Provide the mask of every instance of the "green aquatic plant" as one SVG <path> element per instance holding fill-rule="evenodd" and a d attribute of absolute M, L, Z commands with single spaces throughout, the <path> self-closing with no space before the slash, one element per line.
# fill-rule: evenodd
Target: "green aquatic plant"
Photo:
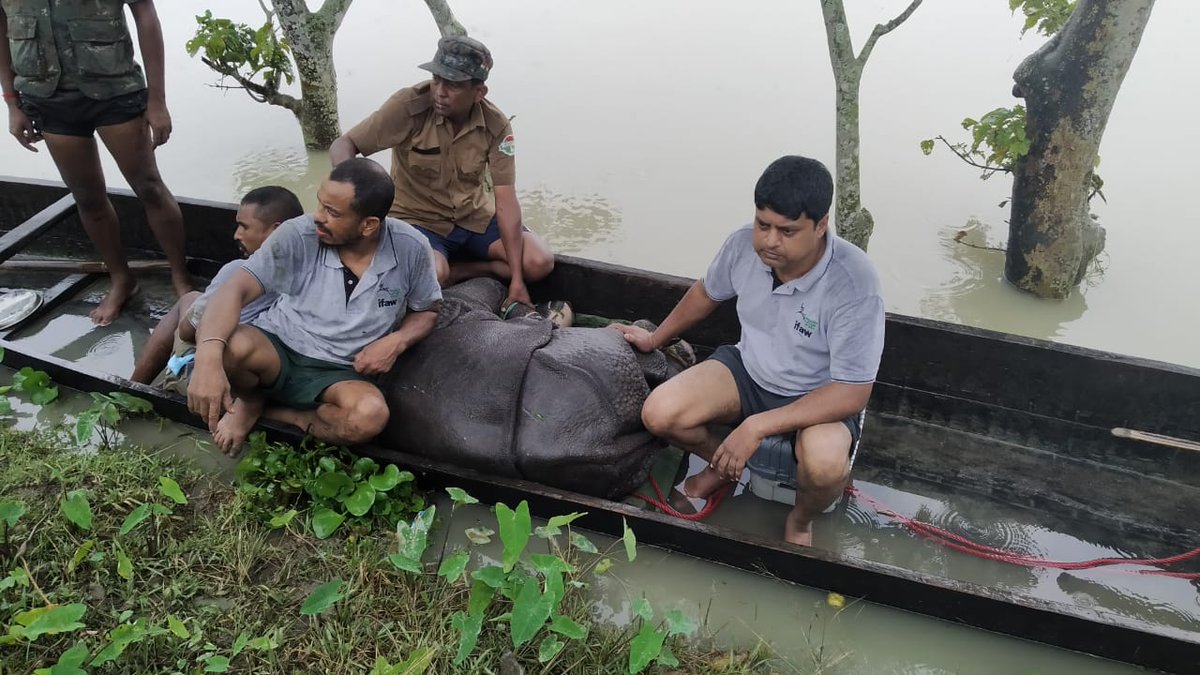
<path fill-rule="evenodd" d="M 316 439 L 306 438 L 298 447 L 282 442 L 269 442 L 261 431 L 250 436 L 251 450 L 238 466 L 237 479 L 239 490 L 249 501 L 252 509 L 272 528 L 288 527 L 299 516 L 305 515 L 314 535 L 321 540 L 329 537 L 343 525 L 353 530 L 366 531 L 379 524 L 390 528 L 425 507 L 424 498 L 414 485 L 414 475 L 391 464 L 382 466 L 373 459 L 355 456 L 343 448 L 328 445 Z"/>

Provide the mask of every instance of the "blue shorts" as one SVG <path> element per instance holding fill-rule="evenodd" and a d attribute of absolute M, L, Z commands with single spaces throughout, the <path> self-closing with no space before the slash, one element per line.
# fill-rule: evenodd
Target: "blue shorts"
<path fill-rule="evenodd" d="M 469 259 L 485 260 L 489 259 L 488 250 L 493 243 L 499 240 L 500 236 L 497 218 L 494 215 L 483 233 L 477 233 L 455 226 L 446 237 L 420 226 L 416 227 L 429 241 L 433 249 L 439 253 L 448 260 Z"/>

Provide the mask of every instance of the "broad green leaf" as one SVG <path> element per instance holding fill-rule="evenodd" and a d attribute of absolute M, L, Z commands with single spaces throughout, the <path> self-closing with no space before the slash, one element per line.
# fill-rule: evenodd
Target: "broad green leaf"
<path fill-rule="evenodd" d="M 479 503 L 478 499 L 475 498 L 462 489 L 457 487 L 448 487 L 444 488 L 451 498 L 455 505 L 466 505 Z"/>
<path fill-rule="evenodd" d="M 453 583 L 461 577 L 470 559 L 470 553 L 466 550 L 459 550 L 443 560 L 438 570 L 438 575 L 444 577 L 449 583 Z"/>
<path fill-rule="evenodd" d="M 117 559 L 117 572 L 120 577 L 131 581 L 133 574 L 133 567 L 131 559 L 128 556 L 119 546 L 115 551 Z"/>
<path fill-rule="evenodd" d="M 595 575 L 601 575 L 607 572 L 613 566 L 613 560 L 610 558 L 603 558 L 597 562 L 593 571 Z"/>
<path fill-rule="evenodd" d="M 151 515 L 150 505 L 143 503 L 130 512 L 124 520 L 118 533 L 123 536 L 127 534 Z"/>
<path fill-rule="evenodd" d="M 4 590 L 18 586 L 25 588 L 30 587 L 30 581 L 28 575 L 23 568 L 18 567 L 12 569 L 7 577 L 0 579 L 0 590 Z"/>
<path fill-rule="evenodd" d="M 95 426 L 99 419 L 98 411 L 87 410 L 80 413 L 77 417 L 74 432 L 75 439 L 78 444 L 85 444 L 90 441 L 94 433 Z"/>
<path fill-rule="evenodd" d="M 473 528 L 468 528 L 463 532 L 470 542 L 477 545 L 483 545 L 491 542 L 491 538 L 495 533 L 495 531 L 485 527 L 477 527 Z"/>
<path fill-rule="evenodd" d="M 534 554 L 529 557 L 530 563 L 536 570 L 544 575 L 553 572 L 571 573 L 575 571 L 574 567 L 558 556 L 543 554 Z"/>
<path fill-rule="evenodd" d="M 123 392 L 114 392 L 109 395 L 116 404 L 129 412 L 143 414 L 152 412 L 153 408 L 152 404 L 148 400 Z"/>
<path fill-rule="evenodd" d="M 314 489 L 318 497 L 326 498 L 335 498 L 344 491 L 353 487 L 354 481 L 347 475 L 340 471 L 335 471 L 322 474 L 316 481 Z"/>
<path fill-rule="evenodd" d="M 469 596 L 468 607 L 468 614 L 479 616 L 483 615 L 490 604 L 495 595 L 496 589 L 482 580 L 476 579 L 473 583 Z"/>
<path fill-rule="evenodd" d="M 920 142 L 920 148 L 923 154 L 927 156 L 931 154 L 935 146 L 935 141 L 932 139 L 925 139 Z"/>
<path fill-rule="evenodd" d="M 539 645 L 538 656 L 539 663 L 547 663 L 557 656 L 561 651 L 565 644 L 555 636 L 551 635 L 544 638 Z"/>
<path fill-rule="evenodd" d="M 482 626 L 482 615 L 463 614 L 460 610 L 451 617 L 451 627 L 460 632 L 460 637 L 456 655 L 454 659 L 454 665 L 460 665 L 473 650 L 477 642 Z"/>
<path fill-rule="evenodd" d="M 502 503 L 496 503 L 496 514 L 499 525 L 500 538 L 503 543 L 503 567 L 505 572 L 512 570 L 527 545 L 532 529 L 528 505 L 523 499 L 515 511 Z"/>
<path fill-rule="evenodd" d="M 552 610 L 552 598 L 547 594 L 543 594 L 536 579 L 530 578 L 525 583 L 513 602 L 510 634 L 514 649 L 518 649 L 533 638 L 547 621 Z"/>
<path fill-rule="evenodd" d="M 271 651 L 279 647 L 279 643 L 270 636 L 262 636 L 250 640 L 247 646 L 250 649 L 258 651 Z"/>
<path fill-rule="evenodd" d="M 341 580 L 333 580 L 318 587 L 310 594 L 300 609 L 301 615 L 310 616 L 322 614 L 345 596 L 340 593 L 345 583 Z"/>
<path fill-rule="evenodd" d="M 75 643 L 72 647 L 62 654 L 52 668 L 35 670 L 35 675 L 86 675 L 88 674 L 81 668 L 89 655 L 89 651 L 85 643 L 81 641 Z"/>
<path fill-rule="evenodd" d="M 189 502 L 177 482 L 171 478 L 166 476 L 159 477 L 160 492 L 177 504 L 184 505 Z"/>
<path fill-rule="evenodd" d="M 436 652 L 433 648 L 423 647 L 425 648 L 419 648 L 410 654 L 409 658 L 395 665 L 390 672 L 395 675 L 421 675 L 427 671 Z"/>
<path fill-rule="evenodd" d="M 584 553 L 589 553 L 593 554 L 598 553 L 597 547 L 585 536 L 573 530 L 570 535 L 570 542 L 576 549 Z"/>
<path fill-rule="evenodd" d="M 688 615 L 678 609 L 674 609 L 667 612 L 665 616 L 666 626 L 668 635 L 691 635 L 697 628 L 695 621 Z"/>
<path fill-rule="evenodd" d="M 396 531 L 399 544 L 399 554 L 414 560 L 420 560 L 426 550 L 428 533 L 432 526 L 436 510 L 436 506 L 431 506 L 416 515 L 411 524 L 404 521 L 398 521 Z"/>
<path fill-rule="evenodd" d="M 184 623 L 174 616 L 169 614 L 167 617 L 168 628 L 171 633 L 182 639 L 189 639 L 191 636 Z"/>
<path fill-rule="evenodd" d="M 87 609 L 85 605 L 80 603 L 65 605 L 43 607 L 17 614 L 15 618 L 17 623 L 25 628 L 23 632 L 25 638 L 30 641 L 34 641 L 43 634 L 56 634 L 72 632 L 86 626 L 78 620 L 83 616 Z"/>
<path fill-rule="evenodd" d="M 398 569 L 417 574 L 423 574 L 424 572 L 422 561 L 413 559 L 401 554 L 390 554 L 387 559 Z"/>
<path fill-rule="evenodd" d="M 501 567 L 494 565 L 490 565 L 474 571 L 472 574 L 472 578 L 482 582 L 494 589 L 498 589 L 504 584 L 504 571 Z"/>
<path fill-rule="evenodd" d="M 652 620 L 653 616 L 653 611 L 648 598 L 642 597 L 634 601 L 631 606 L 632 612 L 646 621 Z"/>
<path fill-rule="evenodd" d="M 96 668 L 116 660 L 125 650 L 129 645 L 140 641 L 148 635 L 143 620 L 139 621 L 133 624 L 123 624 L 111 630 L 108 635 L 109 642 L 96 656 L 89 664 Z"/>
<path fill-rule="evenodd" d="M 96 544 L 96 540 L 87 540 L 77 548 L 70 561 L 67 568 L 68 573 L 73 572 L 75 568 L 89 556 Z"/>
<path fill-rule="evenodd" d="M 4 500 L 0 502 L 0 520 L 7 524 L 8 527 L 14 527 L 20 518 L 27 510 L 23 502 L 12 500 Z"/>
<path fill-rule="evenodd" d="M 70 522 L 85 530 L 92 530 L 92 515 L 89 503 L 84 493 L 78 490 L 74 490 L 67 493 L 61 503 L 61 510 Z"/>
<path fill-rule="evenodd" d="M 550 630 L 560 634 L 569 639 L 578 640 L 582 640 L 588 635 L 588 628 L 563 615 L 557 615 L 553 617 L 550 626 Z"/>
<path fill-rule="evenodd" d="M 230 659 L 227 657 L 219 655 L 210 656 L 206 663 L 206 665 L 203 672 L 218 673 L 223 673 L 228 671 L 230 663 Z"/>
<path fill-rule="evenodd" d="M 58 397 L 59 393 L 57 386 L 49 386 L 31 392 L 30 397 L 30 401 L 38 405 L 43 406 L 48 404 L 53 401 Z"/>
<path fill-rule="evenodd" d="M 634 533 L 623 517 L 623 533 L 622 538 L 628 561 L 633 563 L 637 554 L 636 545 L 637 541 Z"/>
<path fill-rule="evenodd" d="M 317 507 L 313 512 L 311 519 L 311 525 L 315 536 L 319 539 L 326 539 L 340 526 L 345 519 L 345 516 L 326 507 Z"/>
<path fill-rule="evenodd" d="M 400 470 L 393 464 L 388 464 L 384 469 L 382 473 L 371 476 L 368 480 L 370 487 L 375 490 L 381 492 L 386 492 L 396 486 L 400 481 Z"/>
<path fill-rule="evenodd" d="M 273 529 L 277 529 L 288 526 L 298 513 L 297 509 L 289 509 L 287 512 L 273 516 L 268 522 L 268 526 Z"/>
<path fill-rule="evenodd" d="M 355 516 L 362 516 L 369 512 L 375 501 L 376 490 L 368 483 L 363 483 L 358 485 L 354 492 L 348 497 L 343 502 L 348 511 Z"/>
<path fill-rule="evenodd" d="M 673 668 L 679 666 L 679 662 L 668 645 L 664 644 L 661 649 L 656 661 L 661 666 Z"/>
<path fill-rule="evenodd" d="M 628 672 L 632 675 L 640 672 L 659 656 L 667 633 L 657 630 L 650 622 L 644 622 L 639 632 L 630 643 L 630 649 L 628 663 Z"/>
<path fill-rule="evenodd" d="M 235 640 L 231 648 L 231 656 L 235 657 L 245 649 L 249 641 L 249 635 L 245 632 L 241 632 Z"/>
<path fill-rule="evenodd" d="M 578 512 L 575 512 L 570 514 L 555 516 L 551 518 L 545 526 L 536 528 L 535 533 L 538 537 L 546 539 L 556 536 L 562 533 L 561 528 L 587 514 Z"/>

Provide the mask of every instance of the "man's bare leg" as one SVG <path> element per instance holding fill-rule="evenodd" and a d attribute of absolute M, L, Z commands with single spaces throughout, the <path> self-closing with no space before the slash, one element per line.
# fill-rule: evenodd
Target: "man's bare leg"
<path fill-rule="evenodd" d="M 367 442 L 379 434 L 385 427 L 390 413 L 382 393 L 374 384 L 360 380 L 347 380 L 330 385 L 322 394 L 319 407 L 312 410 L 300 410 L 278 407 L 268 408 L 263 415 L 267 418 L 293 425 L 321 440 L 337 445 L 352 445 Z"/>
<path fill-rule="evenodd" d="M 166 315 L 161 318 L 146 343 L 130 377 L 133 382 L 148 384 L 165 368 L 171 356 L 174 344 L 175 332 L 185 320 L 191 306 L 200 295 L 199 291 L 191 291 L 180 298 Z"/>
<path fill-rule="evenodd" d="M 245 390 L 234 393 L 236 397 L 233 405 L 218 421 L 217 430 L 213 435 L 214 441 L 224 454 L 233 457 L 238 455 L 249 434 L 262 416 L 265 405 L 265 398 L 257 390 Z"/>
<path fill-rule="evenodd" d="M 797 471 L 797 501 L 785 520 L 784 539 L 791 543 L 808 546 L 812 544 L 812 521 L 839 496 L 844 488 L 850 472 L 849 455 L 852 437 L 845 424 L 840 421 L 812 426 L 797 433 L 796 447 Z"/>
<path fill-rule="evenodd" d="M 184 225 L 180 208 L 175 198 L 163 182 L 156 162 L 150 130 L 143 116 L 122 124 L 101 127 L 96 131 L 112 155 L 122 173 L 144 207 L 149 225 L 170 264 L 172 283 L 177 296 L 181 297 L 195 287 L 186 266 Z"/>
<path fill-rule="evenodd" d="M 260 389 L 275 382 L 280 373 L 281 364 L 275 347 L 262 331 L 252 326 L 239 325 L 230 337 L 228 345 L 223 354 L 223 365 L 235 398 L 234 403 L 219 420 L 214 440 L 223 453 L 233 456 L 238 454 L 249 433 L 262 415 L 264 404 Z"/>
<path fill-rule="evenodd" d="M 505 255 L 502 241 L 498 240 L 490 245 L 488 251 L 489 260 L 477 261 L 456 261 L 448 266 L 448 274 L 442 285 L 450 285 L 470 278 L 489 276 L 506 281 L 511 279 L 511 271 Z M 532 283 L 544 279 L 554 268 L 554 257 L 548 246 L 534 233 L 525 230 L 523 234 L 523 248 L 522 263 L 523 277 L 526 283 Z"/>
<path fill-rule="evenodd" d="M 741 404 L 733 375 L 725 365 L 710 359 L 684 371 L 653 390 L 644 405 L 642 413 L 643 423 L 652 434 L 702 458 L 706 462 L 710 460 L 723 439 L 712 431 L 710 424 L 731 424 L 740 416 Z M 706 498 L 729 481 L 722 478 L 709 466 L 702 471 L 684 481 L 684 496 L 695 498 Z"/>
<path fill-rule="evenodd" d="M 47 133 L 44 137 L 49 151 L 64 181 L 74 197 L 81 222 L 109 273 L 111 290 L 89 316 L 94 323 L 101 326 L 109 325 L 119 314 L 124 305 L 137 289 L 136 281 L 128 265 L 120 240 L 120 229 L 117 215 L 106 193 L 106 185 L 95 140 L 91 137 L 81 137 Z"/>

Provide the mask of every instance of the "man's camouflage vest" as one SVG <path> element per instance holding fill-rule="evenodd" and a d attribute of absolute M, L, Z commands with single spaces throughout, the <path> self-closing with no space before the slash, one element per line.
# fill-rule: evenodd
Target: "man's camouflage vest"
<path fill-rule="evenodd" d="M 90 98 L 102 100 L 138 91 L 146 87 L 141 67 L 133 60 L 133 45 L 123 12 L 128 0 L 0 0 L 7 18 L 9 47 L 11 51 L 16 90 L 25 96 L 47 98 L 57 90 L 77 89 Z"/>

